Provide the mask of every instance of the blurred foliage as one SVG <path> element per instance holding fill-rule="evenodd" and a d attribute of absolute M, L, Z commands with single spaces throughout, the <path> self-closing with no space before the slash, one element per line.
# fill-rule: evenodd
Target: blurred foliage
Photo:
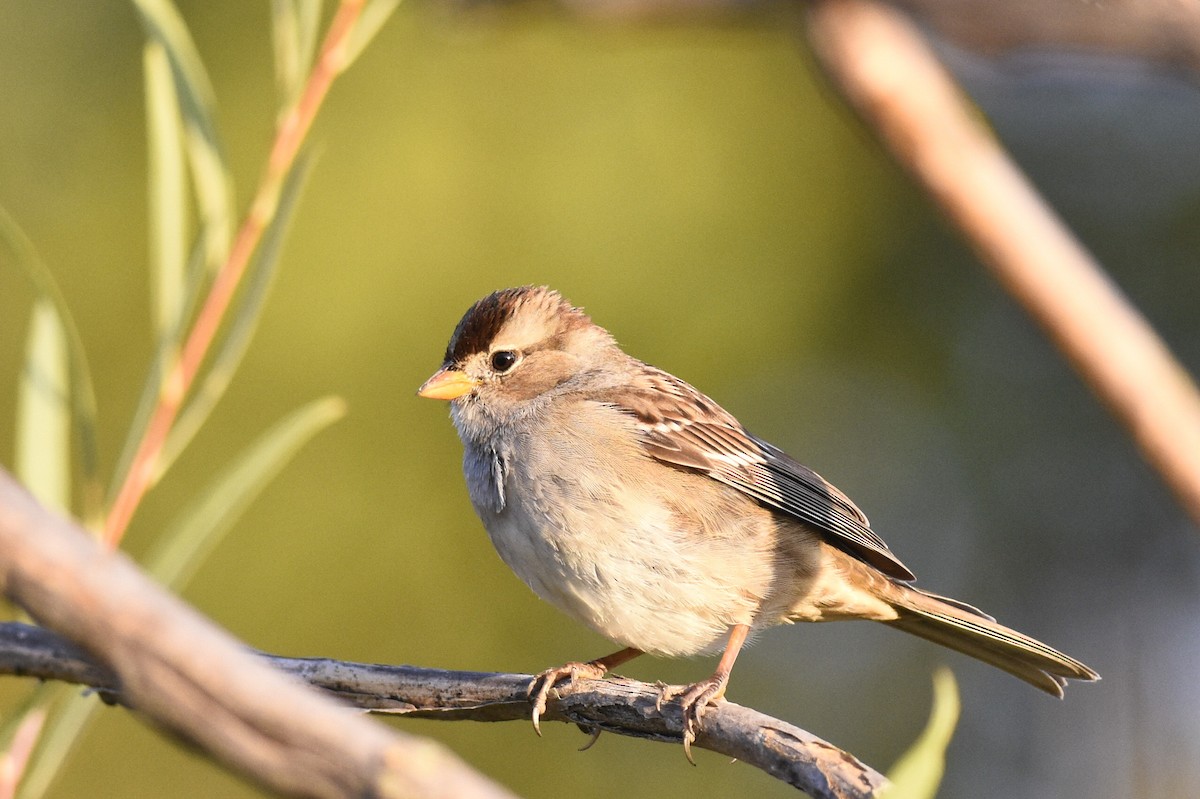
<path fill-rule="evenodd" d="M 857 500 L 925 587 L 960 597 L 1086 661 L 1106 677 L 1053 703 L 1004 675 L 872 625 L 810 625 L 771 632 L 738 662 L 729 697 L 805 726 L 876 765 L 894 761 L 923 726 L 929 665 L 959 663 L 964 714 L 948 756 L 944 795 L 982 797 L 1200 795 L 1200 696 L 1190 689 L 1200 655 L 1194 620 L 1200 608 L 1200 540 L 1102 408 L 821 84 L 801 40 L 799 11 L 784 5 L 700 19 L 596 23 L 535 2 L 461 6 L 428 0 L 403 5 L 332 93 L 315 131 L 318 154 L 245 362 L 206 426 L 136 516 L 126 546 L 139 555 L 246 443 L 305 399 L 335 393 L 347 399 L 348 417 L 312 442 L 244 515 L 198 573 L 185 596 L 253 646 L 274 652 L 459 668 L 530 671 L 612 648 L 539 602 L 495 557 L 469 507 L 458 469 L 460 448 L 442 407 L 412 396 L 437 363 L 454 324 L 473 299 L 504 285 L 547 282 L 587 309 L 633 353 L 691 380 L 762 434 L 830 478 Z M 148 275 L 143 31 L 129 2 L 22 1 L 5 4 L 0 39 L 0 147 L 0 204 L 15 216 L 60 284 L 93 367 L 101 474 L 113 472 L 159 330 Z M 1200 97 L 1192 84 L 1138 70 L 989 61 L 947 53 L 1002 138 L 1194 372 L 1200 363 Z M 475 765 L 527 797 L 795 795 L 768 777 L 701 752 L 694 770 L 677 749 L 607 736 L 585 754 L 575 729 L 554 727 L 540 740 L 524 726 L 390 722 L 445 741 Z M 277 107 L 268 3 L 192 2 L 178 4 L 211 76 L 240 214 L 271 140 Z M 117 710 L 104 709 L 52 795 L 246 796 L 256 792 Z M 0 268 L 0 420 L 12 420 L 34 296 L 18 272 Z M 646 660 L 628 666 L 630 675 L 679 683 L 709 673 L 711 662 Z M 0 423 L 0 462 L 13 465 L 14 426 Z M 6 680 L 0 695 L 9 709 L 29 688 Z"/>
<path fill-rule="evenodd" d="M 887 799 L 933 799 L 937 794 L 945 769 L 945 753 L 952 737 L 960 712 L 960 702 L 953 673 L 944 667 L 935 672 L 933 707 L 929 720 L 921 735 L 893 766 L 887 775 L 892 785 L 882 794 Z"/>

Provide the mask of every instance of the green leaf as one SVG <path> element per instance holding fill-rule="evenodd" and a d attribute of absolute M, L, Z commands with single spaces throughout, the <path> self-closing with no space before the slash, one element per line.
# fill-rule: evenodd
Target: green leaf
<path fill-rule="evenodd" d="M 231 175 L 223 153 L 200 135 L 195 127 L 187 124 L 185 137 L 199 216 L 199 227 L 200 239 L 204 245 L 204 260 L 207 275 L 215 274 L 228 257 L 231 245 L 234 220 L 232 211 L 234 189 Z"/>
<path fill-rule="evenodd" d="M 361 54 L 366 47 L 373 39 L 398 6 L 401 0 L 368 0 L 348 40 L 341 69 L 347 69 Z"/>
<path fill-rule="evenodd" d="M 62 765 L 78 741 L 81 732 L 101 705 L 97 697 L 80 694 L 78 687 L 59 683 L 42 683 L 33 693 L 29 707 L 49 710 L 48 719 L 27 771 L 20 783 L 17 794 L 20 799 L 41 799 L 61 772 Z"/>
<path fill-rule="evenodd" d="M 162 341 L 179 323 L 183 309 L 185 286 L 185 265 L 187 214 L 186 179 L 183 146 L 184 137 L 177 96 L 168 58 L 160 42 L 151 40 L 145 45 L 143 55 L 146 102 L 148 152 L 148 204 L 150 239 L 149 249 L 154 301 L 153 308 L 157 338 Z"/>
<path fill-rule="evenodd" d="M 955 678 L 949 668 L 941 667 L 934 674 L 934 699 L 930 718 L 924 730 L 908 751 L 899 758 L 888 774 L 891 785 L 879 794 L 887 799 L 933 799 L 937 793 L 945 770 L 945 752 L 950 742 L 959 717 L 960 703 Z"/>
<path fill-rule="evenodd" d="M 50 271 L 37 254 L 31 242 L 4 208 L 0 206 L 0 254 L 6 254 L 27 278 L 40 300 L 44 300 L 54 311 L 64 335 L 67 363 L 67 381 L 71 405 L 71 418 L 79 445 L 80 492 L 83 501 L 82 520 L 89 529 L 98 530 L 102 521 L 102 491 L 99 475 L 97 437 L 97 409 L 93 385 L 82 340 L 64 299 Z"/>
<path fill-rule="evenodd" d="M 233 226 L 233 186 L 226 153 L 218 132 L 215 94 L 195 45 L 179 12 L 170 0 L 132 0 L 150 41 L 160 45 L 169 63 L 185 128 L 185 137 L 200 218 L 200 231 L 205 244 L 206 261 L 210 273 L 215 271 L 228 256 Z"/>
<path fill-rule="evenodd" d="M 310 72 L 319 39 L 322 5 L 321 0 L 295 0 L 299 10 L 298 15 L 297 45 L 305 73 Z"/>
<path fill-rule="evenodd" d="M 71 418 L 65 333 L 51 302 L 42 298 L 35 301 L 29 327 L 24 370 L 21 377 L 17 411 L 15 470 L 18 477 L 43 505 L 62 513 L 70 510 L 70 442 Z"/>
<path fill-rule="evenodd" d="M 275 57 L 276 80 L 280 96 L 280 110 L 289 109 L 297 100 L 311 69 L 321 14 L 321 0 L 271 0 L 272 28 Z"/>
<path fill-rule="evenodd" d="M 335 396 L 313 402 L 285 417 L 230 463 L 169 526 L 145 560 L 147 571 L 165 584 L 177 588 L 185 584 L 199 565 L 250 503 L 305 442 L 344 414 L 345 402 Z"/>
<path fill-rule="evenodd" d="M 245 278 L 246 284 L 230 313 L 232 321 L 205 376 L 193 392 L 193 396 L 173 426 L 157 464 L 155 481 L 161 477 L 191 440 L 225 392 L 246 352 L 261 315 L 267 294 L 274 277 L 285 238 L 314 161 L 307 150 L 294 163 L 285 178 L 275 211 Z"/>

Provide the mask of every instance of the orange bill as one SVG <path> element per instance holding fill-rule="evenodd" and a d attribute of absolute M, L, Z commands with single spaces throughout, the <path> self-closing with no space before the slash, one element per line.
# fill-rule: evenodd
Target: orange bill
<path fill-rule="evenodd" d="M 444 367 L 437 372 L 424 383 L 417 392 L 418 396 L 425 398 L 445 400 L 452 400 L 460 397 L 468 393 L 476 387 L 476 381 L 458 370 L 448 367 Z"/>

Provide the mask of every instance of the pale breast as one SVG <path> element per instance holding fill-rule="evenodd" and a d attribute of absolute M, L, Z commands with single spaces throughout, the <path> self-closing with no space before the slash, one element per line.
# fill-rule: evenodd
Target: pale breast
<path fill-rule="evenodd" d="M 538 595 L 603 635 L 623 645 L 662 655 L 687 655 L 719 649 L 730 626 L 737 623 L 774 624 L 783 619 L 758 617 L 761 604 L 779 590 L 796 591 L 796 570 L 779 561 L 773 517 L 740 494 L 705 477 L 676 470 L 643 456 L 632 435 L 609 442 L 595 431 L 613 428 L 625 418 L 610 409 L 596 410 L 615 415 L 606 424 L 561 422 L 539 438 L 512 439 L 467 467 L 474 503 L 500 556 Z"/>

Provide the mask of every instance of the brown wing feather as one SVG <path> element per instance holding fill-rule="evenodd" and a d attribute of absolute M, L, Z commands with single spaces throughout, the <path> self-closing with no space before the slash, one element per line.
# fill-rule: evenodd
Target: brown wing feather
<path fill-rule="evenodd" d="M 825 534 L 829 542 L 894 578 L 907 581 L 915 578 L 871 528 L 865 514 L 836 487 L 774 446 L 748 433 L 732 415 L 687 383 L 659 370 L 650 370 L 646 386 L 628 386 L 592 398 L 629 411 L 637 420 L 646 452 L 656 459 L 672 466 L 700 471 L 769 507 L 793 517 Z"/>

